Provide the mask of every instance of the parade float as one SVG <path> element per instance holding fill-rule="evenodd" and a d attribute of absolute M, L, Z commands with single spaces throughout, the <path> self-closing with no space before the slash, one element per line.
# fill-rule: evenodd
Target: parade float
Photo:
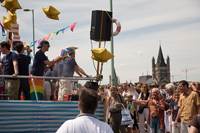
<path fill-rule="evenodd" d="M 36 100 L 29 101 L 21 100 L 0 100 L 0 132 L 29 132 L 27 133 L 36 132 L 54 132 L 67 120 L 75 118 L 80 112 L 78 108 L 78 99 L 69 98 L 64 97 L 66 101 L 42 101 L 37 99 L 37 94 L 35 90 Z M 91 78 L 63 77 L 50 77 L 36 76 L 32 77 L 26 76 L 18 76 L 18 78 L 27 78 L 34 79 L 32 78 L 55 79 L 68 79 L 73 81 L 76 80 L 86 80 L 86 88 L 92 88 L 97 90 L 98 86 L 98 82 L 102 79 L 103 62 L 104 63 L 115 56 L 105 48 L 105 41 L 110 41 L 110 36 L 116 36 L 121 31 L 121 26 L 118 20 L 112 18 L 112 12 L 97 10 L 92 11 L 92 20 L 90 36 L 91 40 L 99 42 L 99 47 L 91 49 L 92 55 L 92 60 L 97 62 L 97 72 L 96 77 Z M 3 35 L 3 39 L 6 37 L 10 44 L 12 49 L 13 49 L 15 43 L 22 42 L 26 46 L 32 47 L 38 43 L 39 44 L 41 40 L 48 40 L 53 37 L 54 34 L 58 35 L 62 30 L 62 34 L 68 28 L 70 28 L 72 32 L 77 23 L 72 24 L 52 33 L 47 36 L 37 40 L 30 42 L 24 42 L 20 38 L 19 29 L 19 25 L 17 21 L 16 9 L 22 9 L 17 0 L 5 0 L 1 7 L 5 7 L 9 12 L 9 18 L 3 17 L 3 24 L 0 23 Z M 107 122 L 108 110 L 108 100 L 106 96 L 99 96 L 99 101 L 97 111 L 96 109 L 95 115 L 98 119 L 102 121 Z M 47 17 L 52 19 L 59 20 L 58 16 L 60 13 L 57 9 L 52 6 L 48 6 L 50 7 L 42 8 Z M 111 33 L 111 27 L 112 23 L 116 23 L 117 27 L 115 32 Z M 69 50 L 67 48 L 62 50 L 61 56 L 66 56 Z M 13 77 L 10 75 L 0 75 L 0 77 Z M 56 86 L 54 93 L 58 90 L 58 86 Z M 104 40 L 104 47 L 101 46 L 101 44 Z M 12 35 L 12 38 L 9 38 L 8 35 Z M 4 94 L 4 96 L 9 96 L 9 94 Z"/>

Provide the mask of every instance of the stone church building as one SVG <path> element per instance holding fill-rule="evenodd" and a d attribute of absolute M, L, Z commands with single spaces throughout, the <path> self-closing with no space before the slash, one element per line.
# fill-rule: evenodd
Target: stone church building
<path fill-rule="evenodd" d="M 170 60 L 169 56 L 167 56 L 166 63 L 165 62 L 162 51 L 161 46 L 160 46 L 158 55 L 156 64 L 155 61 L 154 56 L 152 59 L 152 85 L 162 85 L 160 84 L 164 85 L 168 83 L 170 83 Z"/>

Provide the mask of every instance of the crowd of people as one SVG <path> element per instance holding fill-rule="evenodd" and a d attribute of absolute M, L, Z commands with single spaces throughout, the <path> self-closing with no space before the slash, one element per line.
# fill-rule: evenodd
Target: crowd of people
<path fill-rule="evenodd" d="M 138 83 L 140 84 L 125 83 L 120 86 L 114 87 L 104 86 L 100 86 L 98 90 L 98 95 L 103 95 L 109 97 L 108 103 L 109 107 L 109 123 L 111 127 L 115 133 L 121 132 L 136 133 L 140 132 L 141 133 L 189 133 L 199 133 L 198 114 L 200 114 L 200 82 L 192 82 L 188 83 L 187 81 L 183 80 L 178 83 L 178 87 L 171 83 L 164 85 L 166 86 L 161 85 L 157 87 L 153 86 L 149 87 L 150 85 Z M 121 118 L 122 120 L 121 112 L 121 108 L 122 104 L 129 110 L 133 120 L 134 124 L 123 126 L 121 124 Z"/>
<path fill-rule="evenodd" d="M 79 104 L 80 114 L 76 119 L 64 123 L 57 132 L 73 131 L 77 130 L 79 132 L 88 130 L 89 131 L 99 132 L 130 133 L 134 132 L 135 133 L 189 133 L 198 133 L 200 127 L 198 123 L 200 121 L 198 114 L 200 114 L 200 82 L 188 82 L 184 80 L 179 82 L 177 87 L 171 83 L 164 85 L 154 86 L 150 86 L 147 84 L 127 82 L 121 85 L 115 86 L 99 86 L 97 93 L 86 89 L 82 89 L 79 96 Z M 37 48 L 39 49 L 36 53 L 30 73 L 29 72 L 29 66 L 31 59 L 29 56 L 32 50 L 30 48 L 24 47 L 22 43 L 18 43 L 14 46 L 17 53 L 10 51 L 10 46 L 8 42 L 0 42 L 0 49 L 1 53 L 6 55 L 2 59 L 0 65 L 0 74 L 8 75 L 12 75 L 12 78 L 8 77 L 0 78 L 0 94 L 3 92 L 10 95 L 7 99 L 14 100 L 20 100 L 22 91 L 23 93 L 24 100 L 56 100 L 63 101 L 64 94 L 73 94 L 78 92 L 73 91 L 70 80 L 63 79 L 57 80 L 48 80 L 33 78 L 31 77 L 38 76 L 63 77 L 73 77 L 75 71 L 80 76 L 91 77 L 91 75 L 86 74 L 78 65 L 75 59 L 75 51 L 73 51 L 66 57 L 60 56 L 55 59 L 50 61 L 44 53 L 49 50 L 50 45 L 48 41 L 42 40 Z M 109 126 L 105 123 L 99 121 L 95 118 L 94 113 L 98 105 L 98 95 L 107 97 L 109 109 L 108 122 Z M 121 125 L 122 117 L 121 111 L 123 106 L 129 110 L 134 123 L 129 125 Z M 57 98 L 48 96 L 46 92 L 50 88 L 54 88 L 56 82 L 59 83 L 59 87 L 58 92 L 54 91 L 49 94 L 55 94 Z M 25 78 L 17 78 L 19 75 L 30 76 L 29 79 Z M 26 49 L 27 55 L 23 54 Z M 81 88 L 82 86 L 78 84 L 77 87 Z M 50 83 L 50 82 L 54 83 L 54 87 Z M 95 126 L 91 127 L 91 123 Z M 74 127 L 73 130 L 70 126 Z"/>

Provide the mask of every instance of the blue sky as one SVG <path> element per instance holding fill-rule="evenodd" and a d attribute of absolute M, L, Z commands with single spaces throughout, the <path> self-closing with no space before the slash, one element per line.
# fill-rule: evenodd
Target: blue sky
<path fill-rule="evenodd" d="M 157 58 L 160 42 L 165 60 L 168 54 L 170 58 L 171 75 L 175 75 L 174 80 L 178 81 L 186 78 L 186 73 L 181 71 L 187 68 L 188 69 L 194 69 L 188 71 L 188 80 L 196 81 L 200 81 L 200 51 L 199 53 L 200 45 L 200 0 L 170 0 L 166 1 L 146 0 L 137 0 L 131 1 L 113 0 L 113 18 L 117 19 L 120 21 L 122 29 L 119 35 L 114 37 L 114 64 L 116 72 L 120 79 L 121 84 L 127 80 L 131 80 L 135 82 L 139 81 L 139 76 L 148 74 L 152 74 L 152 64 L 151 62 L 153 55 L 156 61 Z M 48 0 L 36 1 L 18 0 L 23 9 L 27 8 L 35 10 L 35 37 L 37 40 L 74 23 L 78 22 L 73 33 L 70 29 L 66 29 L 64 34 L 54 35 L 53 40 L 49 40 L 51 46 L 49 50 L 46 54 L 51 61 L 60 54 L 61 49 L 71 46 L 75 46 L 80 48 L 76 51 L 76 60 L 79 66 L 85 70 L 85 72 L 96 77 L 96 73 L 91 58 L 91 43 L 90 36 L 91 14 L 92 10 L 110 10 L 110 4 L 109 0 L 85 0 Z M 19 32 L 21 36 L 21 41 L 28 42 L 32 42 L 32 16 L 31 12 L 25 12 L 21 9 L 16 11 L 20 28 Z M 43 7 L 47 7 L 51 5 L 60 11 L 59 20 L 53 20 L 46 17 L 42 9 Z M 104 78 L 101 84 L 107 84 L 109 81 L 109 76 L 111 72 L 110 60 L 104 64 L 103 73 Z M 8 13 L 5 8 L 0 7 L 0 22 L 4 16 L 8 17 Z M 109 40 L 106 44 L 106 49 L 110 51 L 110 43 Z M 98 48 L 98 42 L 93 42 L 93 47 Z M 114 30 L 116 27 L 114 24 Z"/>

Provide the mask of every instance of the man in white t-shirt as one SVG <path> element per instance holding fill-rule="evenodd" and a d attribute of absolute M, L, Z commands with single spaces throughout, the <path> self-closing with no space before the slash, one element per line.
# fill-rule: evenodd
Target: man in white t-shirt
<path fill-rule="evenodd" d="M 90 89 L 83 89 L 80 94 L 79 97 L 79 102 L 78 106 L 80 110 L 80 114 L 74 119 L 66 121 L 65 122 L 65 123 L 61 125 L 61 126 L 57 131 L 56 133 L 113 133 L 112 129 L 111 128 L 108 124 L 97 119 L 94 115 L 96 110 L 98 106 L 98 97 L 97 92 L 94 91 Z"/>

